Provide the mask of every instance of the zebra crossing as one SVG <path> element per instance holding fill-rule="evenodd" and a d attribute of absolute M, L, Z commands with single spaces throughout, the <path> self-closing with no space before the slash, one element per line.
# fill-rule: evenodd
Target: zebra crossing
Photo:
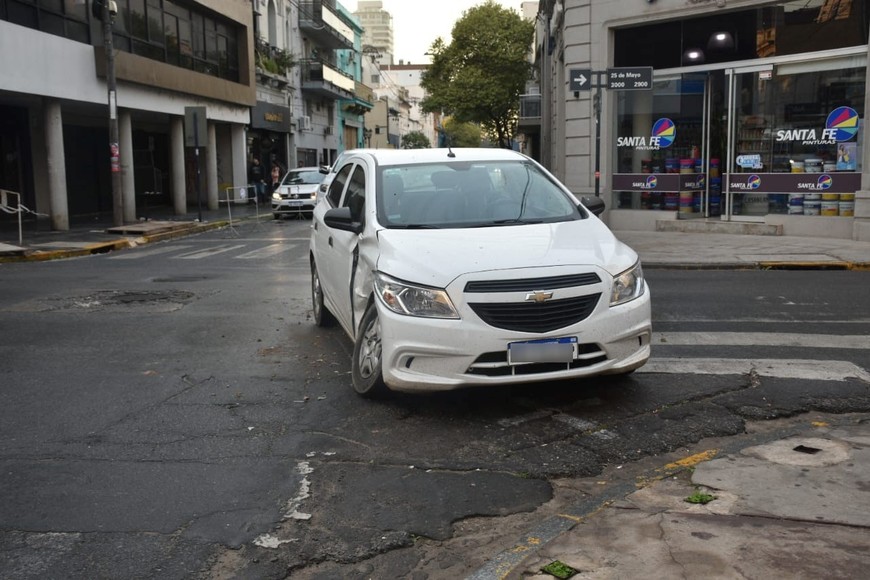
<path fill-rule="evenodd" d="M 273 260 L 280 255 L 304 248 L 301 242 L 295 241 L 291 243 L 284 241 L 269 243 L 269 240 L 253 240 L 242 242 L 222 243 L 203 247 L 190 244 L 175 244 L 159 247 L 130 250 L 107 256 L 109 260 L 131 261 L 160 256 L 168 260 L 193 260 L 228 259 L 254 261 L 259 260 Z"/>

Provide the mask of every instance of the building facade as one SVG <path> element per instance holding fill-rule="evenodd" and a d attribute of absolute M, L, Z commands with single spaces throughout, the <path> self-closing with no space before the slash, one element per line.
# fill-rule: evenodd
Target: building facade
<path fill-rule="evenodd" d="M 375 56 L 377 63 L 381 66 L 394 64 L 394 41 L 392 15 L 383 8 L 383 3 L 379 0 L 360 0 L 357 4 L 357 10 L 354 14 L 358 18 L 364 29 L 362 43 L 365 51 Z"/>
<path fill-rule="evenodd" d="M 24 206 L 49 220 L 53 229 L 68 230 L 71 216 L 121 212 L 124 221 L 133 222 L 155 204 L 168 205 L 178 214 L 185 214 L 189 203 L 204 203 L 216 209 L 222 185 L 245 185 L 245 132 L 255 100 L 252 16 L 251 6 L 231 0 L 162 1 L 116 0 L 112 31 L 116 90 L 111 105 L 107 81 L 108 67 L 100 20 L 92 2 L 45 3 L 26 0 L 0 0 L 0 189 L 19 192 Z M 206 112 L 197 156 L 185 130 L 185 115 L 192 106 Z M 195 189 L 194 171 L 201 159 L 204 179 L 199 192 Z M 118 143 L 109 143 L 110 113 L 118 129 Z M 120 172 L 120 192 L 112 185 Z"/>
<path fill-rule="evenodd" d="M 610 226 L 620 229 L 656 229 L 664 219 L 757 224 L 786 234 L 870 240 L 870 162 L 866 126 L 869 1 L 865 0 L 750 1 L 746 0 L 542 0 L 538 16 L 536 48 L 541 97 L 540 158 L 576 193 L 602 195 L 607 203 Z"/>

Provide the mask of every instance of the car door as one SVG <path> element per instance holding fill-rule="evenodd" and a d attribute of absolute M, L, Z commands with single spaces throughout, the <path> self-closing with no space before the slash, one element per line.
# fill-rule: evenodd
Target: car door
<path fill-rule="evenodd" d="M 330 183 L 325 197 L 316 205 L 312 219 L 311 249 L 324 295 L 324 302 L 329 311 L 333 314 L 350 334 L 351 329 L 339 315 L 341 309 L 341 302 L 347 299 L 344 287 L 337 287 L 335 262 L 339 259 L 336 249 L 333 236 L 337 232 L 326 226 L 323 220 L 326 212 L 330 209 L 340 206 L 354 163 L 350 162 L 338 169 L 334 179 Z"/>
<path fill-rule="evenodd" d="M 360 309 L 365 307 L 368 292 L 357 292 L 356 289 L 365 284 L 369 277 L 368 273 L 360 271 L 359 249 L 362 234 L 332 229 L 330 233 L 331 239 L 332 262 L 330 266 L 330 284 L 336 293 L 337 311 L 332 311 L 346 328 L 354 329 L 350 334 L 355 336 L 355 329 L 361 315 Z M 348 179 L 340 206 L 350 208 L 353 221 L 361 223 L 365 232 L 366 212 L 366 193 L 367 175 L 365 164 L 356 162 Z"/>

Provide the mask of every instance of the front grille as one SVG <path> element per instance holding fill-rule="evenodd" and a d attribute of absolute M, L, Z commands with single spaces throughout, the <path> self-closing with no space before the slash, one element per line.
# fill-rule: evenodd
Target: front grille
<path fill-rule="evenodd" d="M 598 275 L 594 273 L 583 273 L 570 275 L 512 280 L 472 281 L 468 282 L 465 287 L 465 292 L 470 293 L 499 292 L 528 292 L 538 290 L 548 290 L 595 284 L 601 281 Z"/>
<path fill-rule="evenodd" d="M 527 363 L 516 365 L 508 365 L 506 351 L 500 351 L 485 353 L 479 356 L 466 371 L 467 374 L 496 377 L 501 376 L 528 375 L 537 375 L 568 370 L 572 369 L 589 367 L 607 360 L 607 356 L 598 344 L 591 343 L 578 345 L 578 358 L 569 363 Z"/>
<path fill-rule="evenodd" d="M 492 303 L 469 303 L 470 307 L 484 322 L 494 327 L 519 332 L 542 333 L 566 327 L 581 321 L 588 317 L 594 309 L 601 295 L 597 293 L 583 296 L 548 301 L 541 303 L 530 302 Z"/>

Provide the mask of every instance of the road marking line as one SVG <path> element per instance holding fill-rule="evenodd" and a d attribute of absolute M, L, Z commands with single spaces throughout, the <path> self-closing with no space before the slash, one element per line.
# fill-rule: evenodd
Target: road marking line
<path fill-rule="evenodd" d="M 732 359 L 710 358 L 651 358 L 644 366 L 636 371 L 641 373 L 690 374 L 727 375 L 755 373 L 760 376 L 827 381 L 845 381 L 851 377 L 870 383 L 870 373 L 851 362 L 834 360 L 776 359 Z"/>
<path fill-rule="evenodd" d="M 870 349 L 870 336 L 864 335 L 833 335 L 823 334 L 743 332 L 655 332 L 652 341 L 652 345 L 702 346 L 706 345 L 727 346 L 770 346 L 824 348 L 860 349 Z"/>
<path fill-rule="evenodd" d="M 218 246 L 211 248 L 196 251 L 171 257 L 171 259 L 199 259 L 216 255 L 222 253 L 245 247 L 245 243 L 240 245 L 226 246 Z"/>
<path fill-rule="evenodd" d="M 276 244 L 272 244 L 259 249 L 248 252 L 235 257 L 235 259 L 262 259 L 272 257 L 283 252 L 288 251 L 297 247 L 296 243 L 288 245 L 280 243 Z"/>
<path fill-rule="evenodd" d="M 170 252 L 182 250 L 192 247 L 191 245 L 174 245 L 138 251 L 128 252 L 110 256 L 106 259 L 115 260 L 131 260 L 151 256 L 158 255 Z"/>

